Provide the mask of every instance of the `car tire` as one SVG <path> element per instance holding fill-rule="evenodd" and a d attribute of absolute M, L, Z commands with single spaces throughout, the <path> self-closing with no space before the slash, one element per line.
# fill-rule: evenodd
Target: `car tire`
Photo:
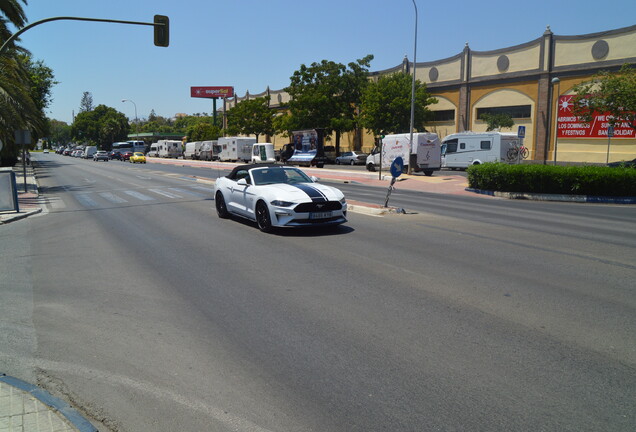
<path fill-rule="evenodd" d="M 355 165 L 355 161 L 353 160 L 351 160 L 350 163 L 351 166 Z"/>
<path fill-rule="evenodd" d="M 340 160 L 336 159 L 335 162 L 336 165 L 340 165 Z"/>
<path fill-rule="evenodd" d="M 215 205 L 218 217 L 222 219 L 226 219 L 229 218 L 229 214 L 222 192 L 218 191 L 217 192 L 215 196 Z"/>
<path fill-rule="evenodd" d="M 272 230 L 271 216 L 270 215 L 269 209 L 266 203 L 260 200 L 256 205 L 255 214 L 258 227 L 262 232 L 267 233 L 271 232 Z"/>

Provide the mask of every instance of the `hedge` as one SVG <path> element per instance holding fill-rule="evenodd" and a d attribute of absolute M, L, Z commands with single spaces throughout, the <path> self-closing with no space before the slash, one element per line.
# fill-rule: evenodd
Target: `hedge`
<path fill-rule="evenodd" d="M 467 171 L 469 187 L 475 189 L 510 192 L 550 194 L 565 194 L 598 196 L 631 197 L 636 196 L 636 168 L 630 167 L 574 166 L 530 165 L 531 164 L 512 165 L 501 163 L 486 163 L 469 167 Z"/>

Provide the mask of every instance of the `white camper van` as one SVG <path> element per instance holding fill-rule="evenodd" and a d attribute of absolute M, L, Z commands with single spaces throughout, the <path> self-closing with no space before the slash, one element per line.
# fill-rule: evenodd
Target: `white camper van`
<path fill-rule="evenodd" d="M 218 160 L 221 149 L 219 145 L 217 140 L 213 140 L 209 141 L 205 141 L 201 142 L 201 145 L 199 153 L 199 160 L 211 161 Z"/>
<path fill-rule="evenodd" d="M 200 153 L 202 142 L 189 142 L 185 144 L 185 148 L 184 153 L 183 155 L 184 159 L 190 159 L 194 160 L 200 158 Z"/>
<path fill-rule="evenodd" d="M 252 147 L 252 156 L 251 163 L 272 163 L 276 162 L 274 147 L 272 143 L 255 143 Z"/>
<path fill-rule="evenodd" d="M 167 158 L 177 158 L 182 156 L 182 142 L 175 140 L 159 140 L 157 143 L 157 147 L 158 157 Z"/>
<path fill-rule="evenodd" d="M 252 155 L 252 147 L 256 142 L 256 138 L 236 137 L 220 137 L 218 140 L 218 145 L 222 148 L 219 157 L 219 161 L 233 161 L 231 162 L 242 161 L 247 162 L 251 161 Z"/>
<path fill-rule="evenodd" d="M 496 162 L 517 163 L 519 160 L 508 158 L 508 152 L 512 149 L 521 147 L 524 141 L 513 133 L 489 132 L 480 133 L 470 132 L 462 132 L 446 136 L 442 141 L 442 166 L 447 168 L 456 169 L 464 169 L 471 165 L 489 162 Z"/>
<path fill-rule="evenodd" d="M 367 158 L 366 162 L 366 166 L 369 171 L 374 171 L 379 168 L 381 162 L 382 169 L 389 170 L 390 166 L 397 157 L 402 157 L 406 170 L 409 163 L 413 164 L 412 170 L 416 172 L 422 172 L 429 177 L 433 172 L 441 169 L 441 144 L 438 135 L 434 133 L 413 133 L 413 143 L 410 142 L 410 133 L 401 134 L 387 135 L 382 139 L 382 148 L 376 147 Z"/>
<path fill-rule="evenodd" d="M 150 148 L 146 156 L 151 157 L 157 157 L 158 155 L 158 143 L 155 143 L 151 144 Z"/>
<path fill-rule="evenodd" d="M 82 157 L 85 159 L 92 159 L 94 155 L 97 151 L 97 147 L 95 146 L 87 146 L 85 149 Z"/>

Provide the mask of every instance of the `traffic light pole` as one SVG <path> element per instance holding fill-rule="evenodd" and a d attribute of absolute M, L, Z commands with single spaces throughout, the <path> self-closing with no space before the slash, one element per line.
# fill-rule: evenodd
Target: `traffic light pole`
<path fill-rule="evenodd" d="M 153 26 L 155 29 L 160 28 L 167 34 L 168 27 L 167 16 L 165 21 L 156 22 L 156 21 L 151 23 L 130 21 L 116 20 L 92 18 L 76 17 L 52 17 L 37 21 L 21 29 L 15 33 L 8 39 L 5 42 L 0 49 L 0 55 L 4 54 L 4 53 L 14 40 L 18 38 L 21 34 L 34 27 L 51 21 L 68 20 L 81 21 L 102 22 L 126 24 L 138 25 Z M 160 45 L 163 46 L 167 46 L 167 42 L 166 45 Z"/>

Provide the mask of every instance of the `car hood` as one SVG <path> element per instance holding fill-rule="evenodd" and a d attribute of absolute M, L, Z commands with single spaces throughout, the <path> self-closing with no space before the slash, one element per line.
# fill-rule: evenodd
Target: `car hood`
<path fill-rule="evenodd" d="M 315 201 L 337 201 L 343 198 L 343 193 L 338 189 L 318 183 L 300 183 L 296 184 L 275 184 L 264 186 L 267 187 L 270 192 L 276 195 L 278 199 L 294 202 L 306 202 L 310 200 Z"/>

